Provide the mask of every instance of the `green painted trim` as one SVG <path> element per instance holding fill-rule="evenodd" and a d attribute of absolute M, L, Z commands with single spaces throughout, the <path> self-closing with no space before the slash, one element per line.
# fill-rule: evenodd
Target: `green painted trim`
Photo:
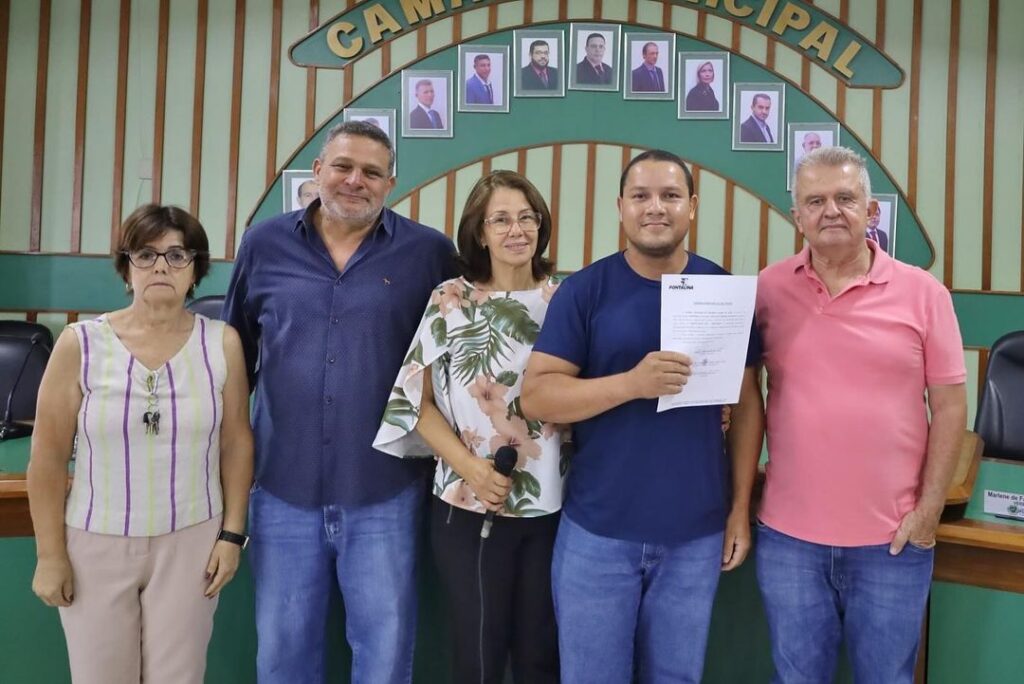
<path fill-rule="evenodd" d="M 853 88 L 898 88 L 904 81 L 904 72 L 893 60 L 862 35 L 830 14 L 803 0 L 789 0 L 785 3 L 774 0 L 763 0 L 760 4 L 748 2 L 720 3 L 709 0 L 665 0 L 666 3 L 705 12 L 767 35 L 813 60 L 835 77 Z M 379 0 L 341 12 L 289 47 L 289 57 L 295 65 L 303 67 L 341 68 L 371 53 L 410 30 L 418 29 L 472 9 L 507 3 L 512 0 L 465 0 Z M 828 62 L 799 44 L 819 27 L 833 34 L 834 46 L 828 53 Z M 849 63 L 849 74 L 836 68 L 848 47 L 853 48 L 854 44 L 859 46 Z M 344 58 L 330 49 L 328 39 L 329 34 L 336 36 L 342 48 L 351 55 Z M 795 18 L 794 25 L 804 24 L 802 29 L 781 28 L 780 19 L 787 11 Z M 380 36 L 374 44 L 368 27 L 372 16 Z M 766 17 L 759 23 L 762 13 Z"/>

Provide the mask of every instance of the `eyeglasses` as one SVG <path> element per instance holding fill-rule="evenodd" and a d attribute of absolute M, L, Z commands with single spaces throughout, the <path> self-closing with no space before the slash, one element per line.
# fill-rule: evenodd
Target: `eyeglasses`
<path fill-rule="evenodd" d="M 183 269 L 190 265 L 200 253 L 196 250 L 187 249 L 182 247 L 173 247 L 163 253 L 148 247 L 134 250 L 122 252 L 136 268 L 145 269 L 151 268 L 155 265 L 158 258 L 162 256 L 170 267 L 176 269 Z"/>
<path fill-rule="evenodd" d="M 532 212 L 525 212 L 520 214 L 517 218 L 513 218 L 507 214 L 499 213 L 484 220 L 484 223 L 490 225 L 497 235 L 504 235 L 510 232 L 513 225 L 517 225 L 524 233 L 535 232 L 539 229 L 541 217 L 540 213 Z"/>

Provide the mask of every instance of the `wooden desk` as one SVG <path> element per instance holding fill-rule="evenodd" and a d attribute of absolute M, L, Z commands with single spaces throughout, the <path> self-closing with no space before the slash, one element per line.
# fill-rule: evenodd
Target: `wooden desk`
<path fill-rule="evenodd" d="M 0 537 L 33 536 L 34 533 L 30 517 L 25 478 L 24 474 L 5 475 L 0 473 Z"/>
<path fill-rule="evenodd" d="M 959 521 L 941 524 L 938 530 L 934 577 L 936 580 L 1020 593 L 1024 593 L 1024 527 L 1006 524 L 965 519 Z"/>

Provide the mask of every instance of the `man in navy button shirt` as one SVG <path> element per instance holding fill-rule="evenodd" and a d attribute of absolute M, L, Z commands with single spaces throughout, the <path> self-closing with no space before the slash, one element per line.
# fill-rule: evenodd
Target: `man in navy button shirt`
<path fill-rule="evenodd" d="M 395 183 L 393 147 L 383 131 L 363 122 L 346 122 L 331 129 L 313 168 L 320 195 L 304 210 L 292 212 L 253 226 L 243 237 L 225 303 L 224 316 L 241 334 L 254 395 L 253 423 L 256 440 L 256 482 L 250 503 L 251 559 L 256 592 L 257 673 L 260 684 L 322 681 L 329 596 L 336 584 L 344 598 L 347 636 L 353 652 L 353 683 L 410 683 L 416 623 L 415 568 L 427 463 L 404 462 L 371 447 L 392 384 L 434 285 L 453 276 L 453 245 L 443 234 L 394 214 L 383 205 Z"/>
<path fill-rule="evenodd" d="M 657 413 L 657 397 L 684 392 L 692 359 L 679 353 L 659 351 L 661 276 L 665 274 L 726 274 L 723 268 L 685 249 L 684 241 L 697 206 L 691 174 L 679 156 L 654 149 L 635 157 L 620 179 L 619 215 L 627 240 L 627 249 L 598 261 L 566 279 L 555 294 L 526 371 L 521 403 L 528 417 L 556 423 L 573 423 L 576 451 L 568 477 L 566 499 L 554 549 L 552 576 L 563 684 L 614 684 L 633 681 L 635 669 L 640 681 L 700 682 L 712 605 L 720 571 L 738 567 L 750 549 L 749 502 L 763 435 L 763 412 L 756 374 L 760 348 L 753 328 L 739 397 L 727 439 L 722 435 L 720 406 L 684 407 Z"/>

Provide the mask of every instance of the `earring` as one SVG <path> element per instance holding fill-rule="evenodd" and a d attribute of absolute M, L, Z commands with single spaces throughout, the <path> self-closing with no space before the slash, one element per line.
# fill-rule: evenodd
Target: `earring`
<path fill-rule="evenodd" d="M 131 294 L 132 293 L 132 289 L 131 284 L 126 282 L 125 285 L 125 290 L 127 294 Z"/>
<path fill-rule="evenodd" d="M 189 297 L 194 297 L 196 288 L 196 283 L 193 283 L 189 289 L 188 293 Z"/>

